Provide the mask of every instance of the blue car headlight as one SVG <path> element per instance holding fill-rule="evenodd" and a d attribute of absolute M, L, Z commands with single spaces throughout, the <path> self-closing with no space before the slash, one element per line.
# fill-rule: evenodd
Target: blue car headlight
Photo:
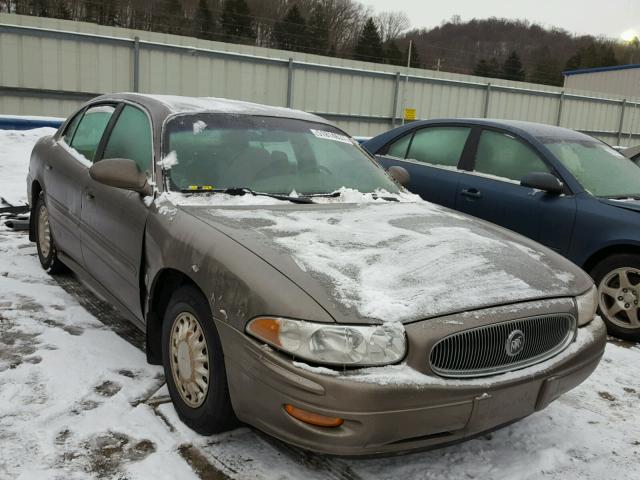
<path fill-rule="evenodd" d="M 578 316 L 578 326 L 580 327 L 586 325 L 594 319 L 598 305 L 598 296 L 596 287 L 594 286 L 585 293 L 576 297 L 575 298 Z"/>

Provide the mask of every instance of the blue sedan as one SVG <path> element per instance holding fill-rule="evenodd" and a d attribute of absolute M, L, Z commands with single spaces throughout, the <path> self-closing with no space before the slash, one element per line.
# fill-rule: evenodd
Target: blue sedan
<path fill-rule="evenodd" d="M 598 288 L 600 311 L 612 335 L 640 341 L 640 168 L 609 146 L 590 136 L 567 129 L 528 122 L 493 120 L 458 120 L 431 120 L 411 123 L 375 137 L 363 144 L 385 168 L 402 167 L 409 173 L 407 188 L 427 200 L 489 221 L 525 235 L 562 254 L 591 274 Z"/>

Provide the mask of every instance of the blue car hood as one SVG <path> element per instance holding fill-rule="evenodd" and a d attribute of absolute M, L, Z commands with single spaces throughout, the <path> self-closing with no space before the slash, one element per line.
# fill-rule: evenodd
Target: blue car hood
<path fill-rule="evenodd" d="M 602 199 L 602 198 L 598 200 L 602 203 L 616 207 L 634 211 L 640 212 L 640 200 L 630 200 L 624 199 L 626 200 Z"/>

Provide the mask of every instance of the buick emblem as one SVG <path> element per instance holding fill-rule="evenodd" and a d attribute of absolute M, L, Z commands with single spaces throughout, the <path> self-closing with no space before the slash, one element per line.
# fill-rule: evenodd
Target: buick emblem
<path fill-rule="evenodd" d="M 518 355 L 522 351 L 524 347 L 525 340 L 524 333 L 520 330 L 513 330 L 509 335 L 506 341 L 505 348 L 506 354 L 511 357 Z"/>

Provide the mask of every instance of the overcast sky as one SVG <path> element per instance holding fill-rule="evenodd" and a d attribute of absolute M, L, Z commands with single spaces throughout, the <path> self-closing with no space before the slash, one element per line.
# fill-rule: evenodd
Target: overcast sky
<path fill-rule="evenodd" d="M 574 33 L 600 35 L 619 38 L 620 34 L 629 29 L 640 30 L 640 0 L 463 0 L 360 0 L 363 4 L 372 6 L 375 12 L 403 10 L 408 14 L 414 28 L 435 26 L 457 14 L 465 21 L 474 18 L 485 18 L 493 16 L 515 19 L 525 19 L 548 26 L 557 26 Z"/>

